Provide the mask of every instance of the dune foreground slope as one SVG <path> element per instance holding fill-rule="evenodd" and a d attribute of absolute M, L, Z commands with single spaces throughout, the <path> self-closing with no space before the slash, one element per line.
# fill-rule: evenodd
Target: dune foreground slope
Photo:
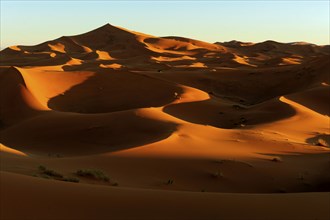
<path fill-rule="evenodd" d="M 65 36 L 33 46 L 12 46 L 0 51 L 0 219 L 238 219 L 308 219 L 329 220 L 330 215 L 330 45 L 322 46 L 306 43 L 280 43 L 273 41 L 258 43 L 248 43 L 236 41 L 209 43 L 182 37 L 156 37 L 107 24 L 97 29 L 77 36 Z"/>

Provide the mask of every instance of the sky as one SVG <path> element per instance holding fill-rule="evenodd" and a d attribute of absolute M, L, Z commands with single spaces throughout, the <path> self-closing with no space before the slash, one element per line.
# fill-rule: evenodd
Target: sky
<path fill-rule="evenodd" d="M 1 49 L 13 45 L 33 45 L 64 36 L 81 34 L 97 28 L 107 23 L 128 29 L 157 36 L 179 36 L 197 39 L 212 43 L 236 40 L 247 42 L 261 42 L 267 40 L 273 40 L 281 42 L 292 42 L 303 41 L 321 45 L 330 44 L 329 11 L 330 5 L 330 0 L 318 1 L 283 1 L 279 0 L 273 1 L 252 1 L 246 0 L 240 1 L 236 0 L 228 1 L 156 1 L 152 0 L 144 1 L 91 1 L 85 0 L 63 1 L 59 0 L 55 1 L 30 1 L 0 0 L 1 8 L 0 45 Z"/>

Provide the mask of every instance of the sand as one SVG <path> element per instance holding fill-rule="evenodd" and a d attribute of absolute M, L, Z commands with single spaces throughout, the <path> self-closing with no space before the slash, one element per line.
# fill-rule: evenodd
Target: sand
<path fill-rule="evenodd" d="M 330 219 L 330 154 L 329 141 L 330 55 L 329 46 L 322 46 L 306 43 L 281 43 L 273 41 L 250 43 L 236 41 L 209 43 L 182 37 L 156 37 L 107 24 L 97 29 L 77 36 L 66 36 L 33 46 L 12 46 L 0 51 L 1 122 L 0 219 L 283 219 Z M 91 169 L 95 172 L 102 171 L 110 179 L 104 180 L 76 174 L 79 169 Z"/>

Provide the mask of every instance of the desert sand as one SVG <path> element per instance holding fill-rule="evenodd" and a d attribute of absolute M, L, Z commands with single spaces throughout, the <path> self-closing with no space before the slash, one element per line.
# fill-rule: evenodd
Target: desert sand
<path fill-rule="evenodd" d="M 269 41 L 257 43 L 235 41 L 210 43 L 182 37 L 156 37 L 107 24 L 90 32 L 74 36 L 65 36 L 33 46 L 12 46 L 0 51 L 0 142 L 0 219 L 204 219 L 330 219 L 330 93 L 330 45 L 322 46 L 302 42 L 284 43 Z"/>

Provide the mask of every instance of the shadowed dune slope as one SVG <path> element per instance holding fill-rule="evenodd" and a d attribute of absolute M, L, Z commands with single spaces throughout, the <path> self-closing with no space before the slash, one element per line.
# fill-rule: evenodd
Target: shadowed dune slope
<path fill-rule="evenodd" d="M 49 107 L 55 110 L 72 112 L 91 113 L 97 113 L 119 111 L 137 108 L 148 107 L 162 106 L 175 100 L 176 96 L 182 92 L 181 88 L 172 83 L 168 83 L 160 80 L 151 78 L 141 75 L 127 72 L 117 71 L 113 71 L 105 69 L 97 72 L 84 83 L 72 87 L 63 94 L 60 94 L 51 98 L 48 102 Z"/>
<path fill-rule="evenodd" d="M 289 117 L 295 116 L 295 110 L 285 103 L 278 101 L 280 100 L 275 99 L 253 106 L 246 107 L 232 103 L 224 103 L 214 99 L 211 100 L 170 105 L 164 108 L 165 112 L 174 116 L 190 122 L 201 124 L 210 125 L 221 128 L 231 128 L 244 127 L 247 125 L 254 125 L 262 123 L 268 123 Z"/>
<path fill-rule="evenodd" d="M 104 114 L 91 114 L 87 115 L 71 113 L 51 112 L 22 122 L 16 126 L 13 126 L 1 132 L 1 142 L 10 147 L 21 151 L 27 153 L 39 155 L 48 155 L 73 156 L 95 154 L 110 152 L 138 146 L 163 139 L 170 135 L 176 129 L 176 125 L 173 123 L 158 121 L 139 116 L 133 111 L 125 111 L 121 112 Z"/>
<path fill-rule="evenodd" d="M 1 90 L 0 97 L 1 104 L 0 113 L 1 127 L 5 127 L 9 125 L 17 123 L 22 120 L 31 117 L 38 115 L 42 111 L 47 110 L 33 95 L 27 88 L 23 78 L 20 73 L 16 68 L 7 68 L 1 69 L 0 78 L 0 86 Z"/>
<path fill-rule="evenodd" d="M 302 105 L 310 109 L 323 115 L 325 115 L 330 116 L 330 107 L 328 103 L 330 99 L 330 86 L 328 85 L 321 85 L 310 89 L 296 93 L 291 94 L 287 96 L 285 96 L 289 99 L 301 104 Z"/>
<path fill-rule="evenodd" d="M 44 110 L 50 109 L 58 111 L 89 113 L 103 113 L 117 111 L 127 110 L 136 108 L 162 106 L 175 100 L 178 95 L 182 93 L 182 89 L 174 83 L 172 83 L 138 74 L 120 71 L 113 71 L 105 69 L 101 69 L 97 72 L 87 71 L 72 71 L 74 72 L 62 71 L 46 70 L 38 68 L 10 68 L 2 74 L 4 84 L 16 84 L 21 86 L 32 98 L 21 101 L 28 105 L 34 107 L 35 109 Z M 20 94 L 21 98 L 24 98 L 24 94 Z M 10 80 L 15 82 L 8 82 Z"/>

